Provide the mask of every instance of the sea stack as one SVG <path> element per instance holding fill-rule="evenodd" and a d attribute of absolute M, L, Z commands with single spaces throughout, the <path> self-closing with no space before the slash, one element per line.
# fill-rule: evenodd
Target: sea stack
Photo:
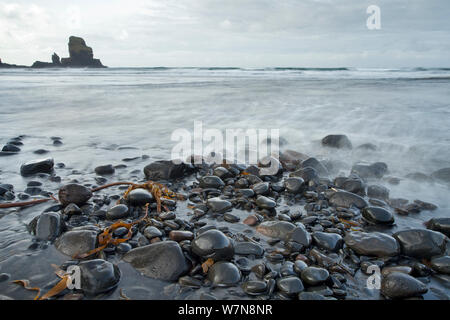
<path fill-rule="evenodd" d="M 101 68 L 106 68 L 99 59 L 94 59 L 93 54 L 92 48 L 87 46 L 84 40 L 80 37 L 71 36 L 68 43 L 69 53 L 70 57 L 61 59 L 55 52 L 51 58 L 53 62 L 45 62 L 37 61 L 33 63 L 32 68 L 45 68 L 78 67 Z"/>
<path fill-rule="evenodd" d="M 70 58 L 61 58 L 61 65 L 64 67 L 82 67 L 105 68 L 99 59 L 94 59 L 93 51 L 92 48 L 87 46 L 84 40 L 80 37 L 71 36 L 68 43 Z"/>

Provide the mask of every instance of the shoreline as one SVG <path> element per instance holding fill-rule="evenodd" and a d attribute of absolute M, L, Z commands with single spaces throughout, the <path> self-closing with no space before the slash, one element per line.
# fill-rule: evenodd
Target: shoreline
<path fill-rule="evenodd" d="M 34 254 L 26 259 L 48 272 L 47 279 L 52 279 L 49 260 L 42 260 L 47 254 L 56 255 L 63 270 L 73 255 L 82 253 L 78 244 L 83 244 L 84 254 L 101 246 L 99 235 L 109 229 L 114 239 L 128 239 L 114 245 L 110 243 L 103 249 L 76 264 L 87 270 L 100 265 L 112 271 L 99 277 L 103 286 L 62 294 L 58 298 L 76 297 L 89 299 L 106 292 L 116 298 L 120 288 L 131 298 L 137 298 L 132 288 L 122 284 L 132 280 L 151 284 L 163 282 L 164 291 L 171 298 L 215 296 L 220 299 L 229 295 L 236 298 L 264 297 L 270 299 L 366 299 L 383 298 L 377 289 L 367 296 L 366 282 L 369 276 L 365 271 L 371 265 L 378 266 L 382 275 L 381 293 L 387 297 L 414 296 L 436 294 L 417 279 L 429 279 L 433 287 L 442 288 L 436 282 L 443 281 L 443 293 L 447 279 L 448 258 L 431 257 L 448 255 L 448 238 L 440 232 L 448 232 L 450 218 L 436 218 L 422 227 L 410 230 L 395 228 L 394 222 L 410 215 L 420 215 L 435 209 L 434 205 L 420 201 L 407 203 L 403 200 L 389 198 L 389 190 L 376 184 L 386 173 L 388 168 L 381 163 L 353 167 L 353 176 L 335 177 L 321 161 L 294 151 L 285 150 L 280 157 L 280 171 L 275 175 L 261 176 L 259 167 L 236 164 L 221 166 L 174 164 L 170 161 L 149 161 L 143 158 L 135 165 L 131 159 L 126 164 L 97 166 L 93 175 L 86 172 L 70 169 L 56 159 L 22 166 L 22 174 L 28 183 L 25 192 L 18 191 L 0 176 L 3 192 L 0 204 L 58 193 L 62 202 L 61 190 L 70 185 L 72 198 L 61 205 L 51 202 L 34 207 L 4 209 L 3 218 L 19 214 L 24 217 L 33 212 L 34 218 L 26 218 L 29 245 Z M 117 186 L 94 192 L 87 190 L 120 180 L 141 184 L 148 180 L 161 182 L 172 191 L 181 194 L 185 201 L 174 198 L 164 200 L 159 214 L 154 193 L 139 187 L 124 197 L 129 186 Z M 30 293 L 14 284 L 0 283 L 2 294 L 25 298 Z M 14 280 L 18 277 L 5 262 L 15 258 L 14 254 L 0 263 L 2 272 Z M 26 143 L 27 137 L 17 137 L 10 140 L 17 146 Z M 30 278 L 31 270 L 24 268 L 20 278 Z M 52 137 L 54 146 L 63 143 L 64 138 Z M 120 226 L 114 224 L 122 220 L 136 225 Z M 148 218 L 144 221 L 146 203 L 150 203 Z M 332 150 L 338 140 L 328 139 Z M 135 174 L 120 173 L 124 168 Z M 141 261 L 146 256 L 159 258 Z M 32 158 L 47 157 L 43 153 Z M 145 274 L 139 276 L 134 269 Z M 169 268 L 166 261 L 172 261 Z M 131 230 L 131 238 L 126 235 Z"/>

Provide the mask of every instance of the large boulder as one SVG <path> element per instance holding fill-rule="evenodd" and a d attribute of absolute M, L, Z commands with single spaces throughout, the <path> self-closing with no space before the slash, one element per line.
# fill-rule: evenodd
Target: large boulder
<path fill-rule="evenodd" d="M 353 250 L 360 255 L 375 256 L 382 257 L 395 256 L 400 253 L 400 247 L 397 241 L 392 237 L 388 235 L 379 232 L 367 233 L 357 231 L 353 232 L 349 232 L 344 238 L 345 244 Z"/>
<path fill-rule="evenodd" d="M 128 262 L 136 269 L 148 277 L 168 281 L 174 281 L 189 270 L 189 266 L 178 243 L 174 241 L 164 241 L 155 243 L 141 247 L 136 248 L 131 250 L 123 256 L 124 261 Z"/>
<path fill-rule="evenodd" d="M 54 160 L 50 158 L 47 159 L 43 159 L 33 160 L 25 163 L 21 166 L 20 171 L 21 175 L 24 176 L 29 176 L 40 173 L 49 173 L 53 172 Z"/>
<path fill-rule="evenodd" d="M 79 37 L 71 36 L 68 43 L 69 53 L 70 57 L 61 59 L 61 63 L 63 67 L 85 67 L 104 68 L 104 67 L 99 59 L 94 59 L 93 51 L 91 47 L 88 47 L 83 39 Z"/>
<path fill-rule="evenodd" d="M 84 261 L 79 264 L 81 279 L 81 288 L 86 295 L 92 296 L 107 292 L 113 289 L 117 286 L 119 282 L 121 277 L 121 273 L 118 267 L 107 261 L 100 259 L 93 259 L 95 260 Z"/>
<path fill-rule="evenodd" d="M 442 217 L 444 218 L 433 218 L 426 222 L 426 227 L 431 230 L 440 232 L 450 237 L 450 218 Z"/>
<path fill-rule="evenodd" d="M 387 276 L 382 278 L 381 287 L 381 292 L 384 296 L 392 299 L 399 298 L 406 298 L 411 297 L 418 296 L 427 292 L 428 290 L 425 284 L 409 275 L 399 272 L 393 272 Z"/>
<path fill-rule="evenodd" d="M 72 230 L 74 231 L 69 231 L 63 234 L 57 239 L 55 243 L 55 247 L 61 252 L 67 255 L 72 257 L 78 254 L 83 254 L 88 252 L 96 248 L 97 240 L 97 232 L 90 230 Z"/>
<path fill-rule="evenodd" d="M 405 230 L 397 232 L 393 235 L 398 241 L 400 243 L 402 254 L 420 259 L 423 258 L 427 259 L 444 253 L 446 246 L 446 236 L 439 232 L 423 229 L 412 229 L 410 230 Z"/>
<path fill-rule="evenodd" d="M 72 183 L 63 186 L 59 190 L 58 196 L 60 201 L 63 206 L 67 206 L 68 204 L 73 203 L 79 206 L 84 204 L 92 197 L 92 193 L 90 189 L 84 186 L 79 184 Z"/>
<path fill-rule="evenodd" d="M 368 205 L 365 199 L 358 195 L 345 191 L 338 191 L 331 195 L 329 199 L 329 203 L 334 206 L 337 207 L 342 207 L 349 208 L 353 206 L 354 206 L 360 209 L 364 208 Z"/>
<path fill-rule="evenodd" d="M 348 137 L 345 135 L 329 135 L 325 137 L 321 141 L 323 146 L 328 147 L 342 149 L 352 149 L 352 144 Z"/>
<path fill-rule="evenodd" d="M 156 161 L 148 165 L 144 168 L 144 172 L 146 179 L 151 180 L 165 180 L 181 178 L 190 173 L 192 168 L 184 163 L 177 164 L 172 161 L 168 160 L 159 160 L 161 161 Z"/>

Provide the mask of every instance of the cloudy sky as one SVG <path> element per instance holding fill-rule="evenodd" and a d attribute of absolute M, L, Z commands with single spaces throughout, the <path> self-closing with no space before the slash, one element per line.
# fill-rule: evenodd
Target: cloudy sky
<path fill-rule="evenodd" d="M 95 55 L 107 66 L 229 66 L 252 67 L 276 66 L 327 67 L 349 66 L 360 67 L 425 67 L 450 66 L 450 0 L 198 0 L 88 0 L 73 1 L 41 0 L 32 1 L 12 0 L 0 0 L 0 58 L 5 62 L 28 65 L 37 60 L 48 61 L 55 50 L 61 57 L 68 56 L 67 44 L 69 35 L 81 36 L 93 47 Z M 366 23 L 368 16 L 366 10 L 369 5 L 378 5 L 381 10 L 381 30 L 368 30 Z"/>

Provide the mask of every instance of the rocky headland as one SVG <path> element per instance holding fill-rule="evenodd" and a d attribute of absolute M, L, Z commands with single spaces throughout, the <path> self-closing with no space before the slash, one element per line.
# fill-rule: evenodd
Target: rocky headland
<path fill-rule="evenodd" d="M 69 57 L 61 59 L 58 54 L 54 53 L 51 58 L 52 62 L 35 61 L 31 67 L 26 66 L 3 63 L 0 60 L 0 68 L 87 68 L 107 68 L 101 63 L 100 59 L 95 59 L 92 48 L 87 46 L 85 41 L 82 37 L 70 36 L 68 45 L 69 53 Z"/>

